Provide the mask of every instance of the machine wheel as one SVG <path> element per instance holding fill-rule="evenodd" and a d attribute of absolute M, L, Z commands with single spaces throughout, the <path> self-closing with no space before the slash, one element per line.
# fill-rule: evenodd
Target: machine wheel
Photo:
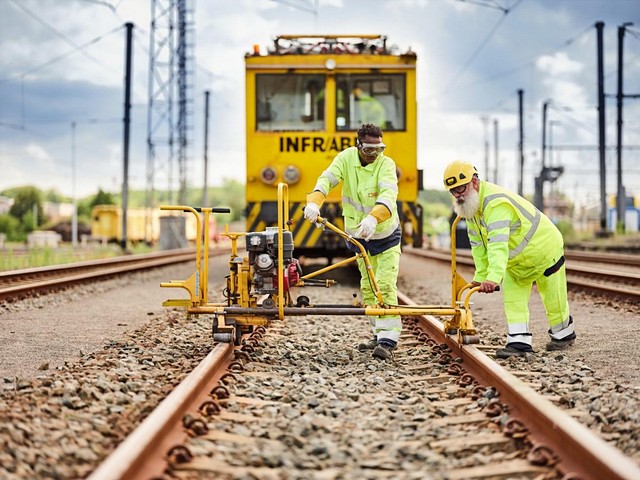
<path fill-rule="evenodd" d="M 306 296 L 298 296 L 296 300 L 296 307 L 308 307 L 310 304 L 310 299 Z"/>
<path fill-rule="evenodd" d="M 234 341 L 233 336 L 233 334 L 229 333 L 215 333 L 214 332 L 213 337 L 214 342 L 223 343 L 230 343 Z"/>
<path fill-rule="evenodd" d="M 270 308 L 268 309 L 274 308 L 275 304 L 274 300 L 270 297 L 263 301 L 262 306 L 264 308 Z"/>
<path fill-rule="evenodd" d="M 479 344 L 480 340 L 478 335 L 462 335 L 462 344 L 468 345 L 469 344 Z"/>

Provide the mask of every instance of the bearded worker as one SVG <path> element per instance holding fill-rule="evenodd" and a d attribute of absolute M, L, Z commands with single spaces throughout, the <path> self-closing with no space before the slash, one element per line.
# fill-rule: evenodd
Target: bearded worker
<path fill-rule="evenodd" d="M 567 297 L 567 287 L 562 235 L 550 219 L 519 195 L 497 185 L 481 180 L 475 167 L 467 161 L 454 161 L 447 166 L 444 172 L 444 186 L 453 196 L 453 208 L 457 214 L 465 219 L 475 268 L 472 285 L 479 286 L 482 293 L 493 293 L 501 283 L 508 332 L 506 346 L 495 351 L 498 358 L 505 358 L 533 353 L 532 338 L 529 328 L 529 314 L 528 303 L 534 281 L 543 302 L 548 320 L 550 341 L 545 345 L 548 351 L 562 350 L 572 345 L 576 337 Z"/>

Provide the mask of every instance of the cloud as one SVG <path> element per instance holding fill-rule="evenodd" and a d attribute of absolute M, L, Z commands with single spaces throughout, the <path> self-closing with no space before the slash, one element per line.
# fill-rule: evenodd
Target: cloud
<path fill-rule="evenodd" d="M 37 166 L 38 168 L 47 167 L 53 165 L 53 160 L 47 151 L 39 145 L 33 144 L 28 144 L 24 150 L 24 154 L 23 161 L 33 166 Z"/>
<path fill-rule="evenodd" d="M 574 75 L 580 73 L 584 70 L 584 65 L 580 62 L 571 60 L 566 52 L 557 52 L 553 55 L 543 55 L 536 61 L 536 65 L 539 70 L 555 77 L 558 76 Z"/>

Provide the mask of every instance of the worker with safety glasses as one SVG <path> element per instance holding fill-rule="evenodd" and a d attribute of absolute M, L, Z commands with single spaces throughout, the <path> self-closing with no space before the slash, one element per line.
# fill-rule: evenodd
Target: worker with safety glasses
<path fill-rule="evenodd" d="M 502 284 L 504 308 L 508 329 L 506 346 L 496 351 L 497 358 L 505 358 L 533 353 L 532 336 L 529 329 L 529 314 L 528 303 L 534 281 L 543 301 L 548 320 L 550 340 L 545 347 L 550 351 L 563 350 L 573 344 L 576 336 L 568 302 L 563 239 L 562 234 L 551 221 L 531 203 L 515 193 L 499 186 L 480 179 L 476 168 L 468 162 L 454 161 L 447 166 L 444 172 L 444 186 L 453 196 L 453 207 L 456 214 L 465 219 L 475 267 L 475 272 L 472 283 L 483 293 L 493 293 Z"/>
<path fill-rule="evenodd" d="M 375 124 L 363 124 L 357 132 L 356 146 L 345 149 L 336 156 L 330 165 L 319 177 L 313 192 L 308 194 L 304 215 L 307 220 L 321 228 L 321 223 L 316 223 L 321 207 L 330 191 L 342 182 L 342 204 L 345 232 L 353 237 L 366 248 L 384 303 L 390 305 L 397 305 L 397 281 L 401 248 L 401 231 L 397 208 L 398 183 L 395 162 L 384 154 L 385 145 L 382 141 L 383 131 Z M 392 352 L 399 340 L 402 325 L 399 315 L 369 317 L 374 339 L 357 345 L 360 351 L 372 350 L 373 357 L 385 360 L 393 359 Z M 361 276 L 360 288 L 363 304 L 370 306 L 377 304 L 364 260 L 360 257 L 357 261 Z M 359 254 L 359 249 L 350 242 L 346 242 L 349 249 Z"/>

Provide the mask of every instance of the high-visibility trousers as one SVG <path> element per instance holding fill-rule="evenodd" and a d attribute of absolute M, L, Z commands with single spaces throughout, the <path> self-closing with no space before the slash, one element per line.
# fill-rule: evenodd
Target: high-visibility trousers
<path fill-rule="evenodd" d="M 549 334 L 552 338 L 561 339 L 573 333 L 573 324 L 570 314 L 567 293 L 566 268 L 563 264 L 557 271 L 548 276 L 541 275 L 535 282 L 545 308 L 546 314 L 549 324 Z M 507 268 L 502 285 L 505 316 L 507 320 L 508 334 L 507 343 L 518 342 L 532 345 L 532 339 L 529 329 L 529 310 L 528 305 L 530 298 L 533 282 L 524 284 L 519 283 L 512 277 Z"/>
<path fill-rule="evenodd" d="M 379 254 L 368 257 L 384 303 L 390 305 L 397 305 L 397 280 L 399 272 L 399 264 L 401 252 L 401 246 L 397 245 Z M 396 315 L 369 317 L 371 328 L 378 341 L 382 339 L 387 339 L 397 343 L 401 333 L 402 325 L 400 316 Z M 361 277 L 360 289 L 363 303 L 369 307 L 378 303 L 363 258 L 358 258 L 357 262 Z"/>

